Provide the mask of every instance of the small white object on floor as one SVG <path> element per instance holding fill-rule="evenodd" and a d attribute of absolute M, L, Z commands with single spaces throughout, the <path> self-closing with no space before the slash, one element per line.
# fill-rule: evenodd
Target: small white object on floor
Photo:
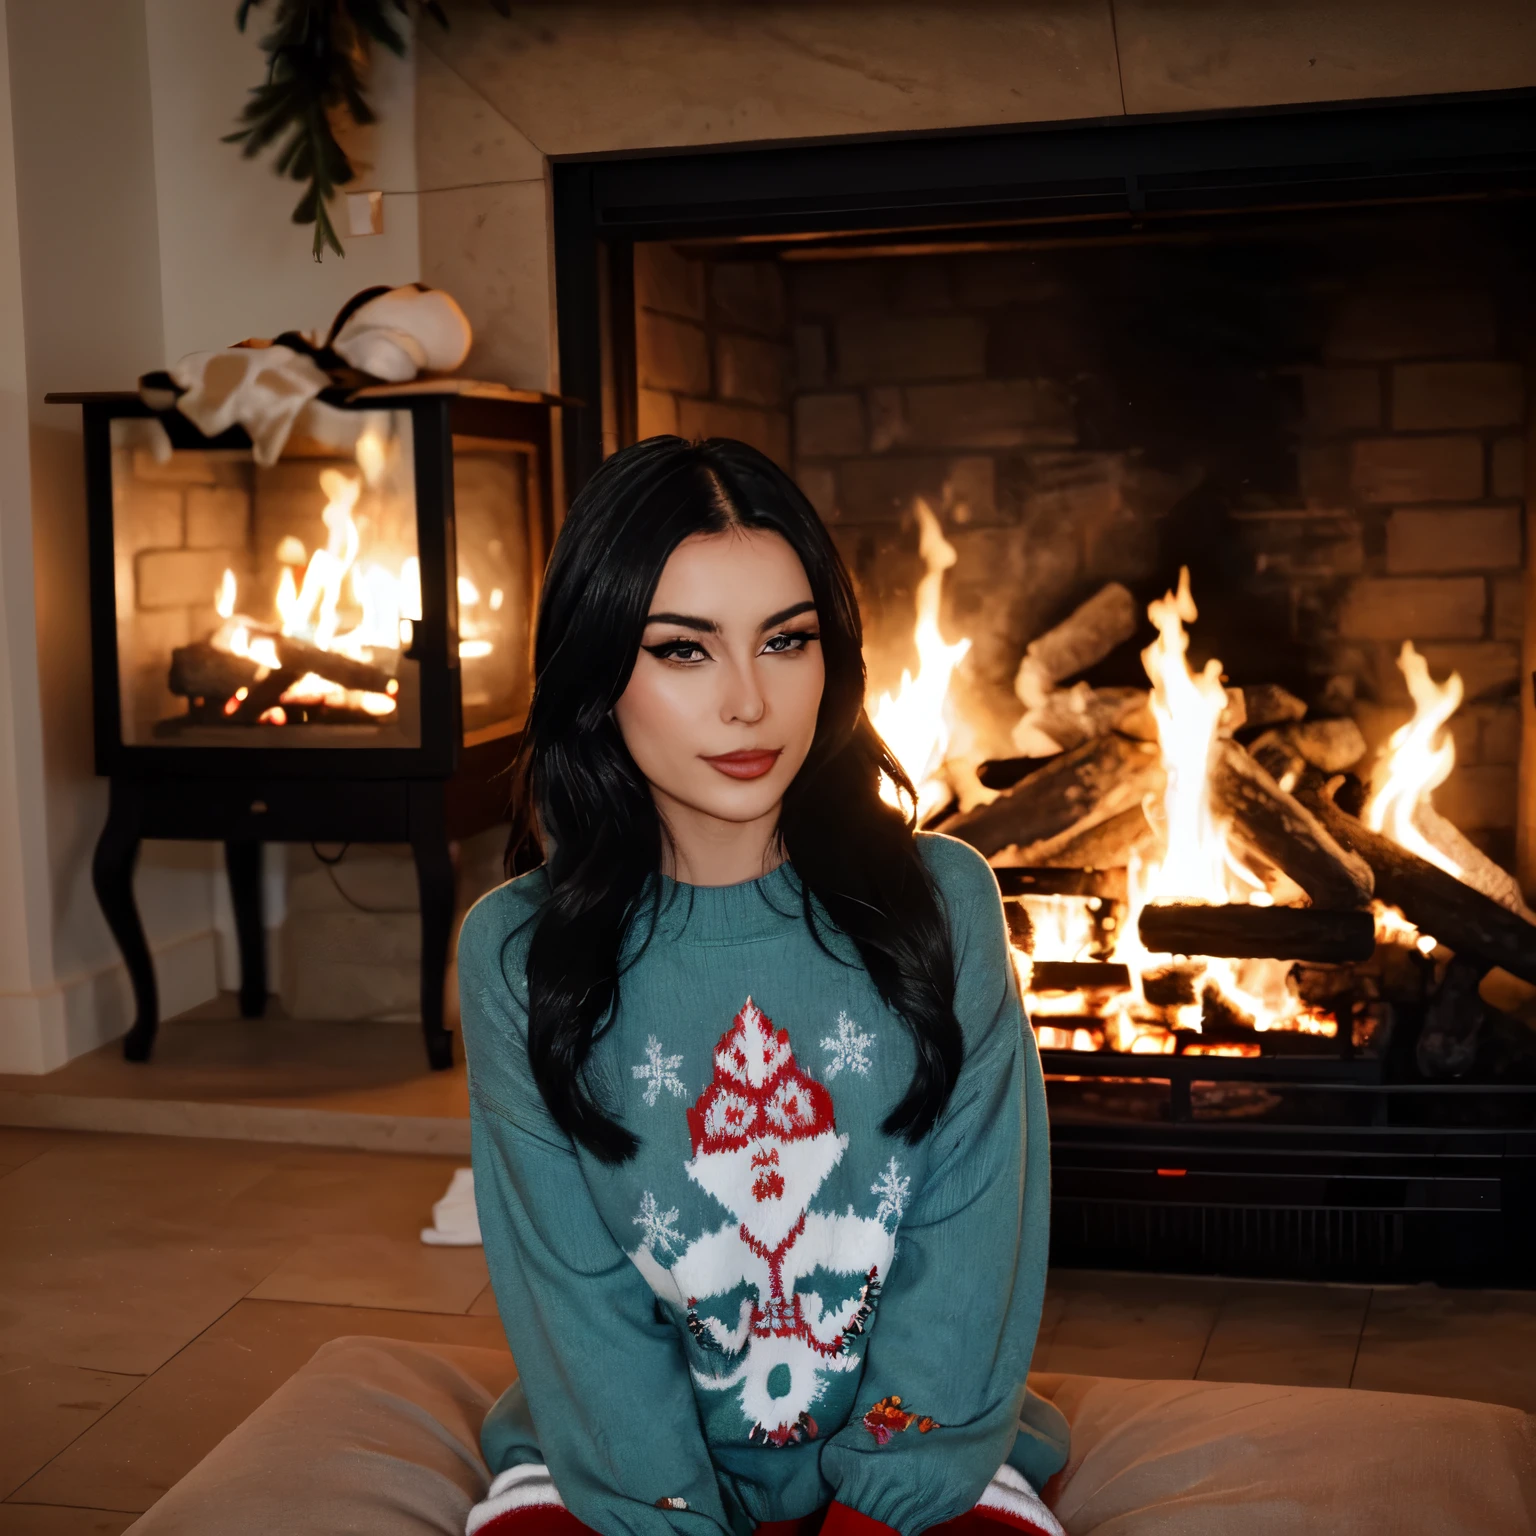
<path fill-rule="evenodd" d="M 479 1246 L 482 1241 L 476 1207 L 472 1169 L 466 1167 L 455 1170 L 446 1193 L 433 1206 L 433 1226 L 421 1230 L 420 1236 L 422 1243 L 437 1246 Z"/>

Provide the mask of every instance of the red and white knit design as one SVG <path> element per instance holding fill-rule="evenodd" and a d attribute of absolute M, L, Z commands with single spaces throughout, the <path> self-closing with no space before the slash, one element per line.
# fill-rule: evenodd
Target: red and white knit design
<path fill-rule="evenodd" d="M 1064 1529 L 1025 1478 L 1009 1464 L 1004 1463 L 994 1476 L 975 1507 L 975 1512 L 991 1520 L 1010 1525 L 1033 1536 L 1066 1536 Z"/>
<path fill-rule="evenodd" d="M 738 1150 L 764 1135 L 788 1143 L 835 1129 L 832 1099 L 826 1088 L 803 1072 L 796 1063 L 787 1032 L 775 1028 L 749 997 L 716 1047 L 712 1081 L 687 1113 L 693 1154 Z"/>
<path fill-rule="evenodd" d="M 465 1536 L 476 1536 L 496 1521 L 515 1512 L 530 1512 L 537 1509 L 565 1510 L 564 1502 L 554 1484 L 547 1466 L 541 1463 L 528 1463 L 507 1468 L 493 1480 L 485 1498 L 472 1508 L 467 1519 Z M 503 1521 L 502 1526 L 510 1526 L 513 1522 Z"/>

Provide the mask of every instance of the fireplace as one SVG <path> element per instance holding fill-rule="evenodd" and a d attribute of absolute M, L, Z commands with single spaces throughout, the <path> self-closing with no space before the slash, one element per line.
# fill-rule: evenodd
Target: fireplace
<path fill-rule="evenodd" d="M 1529 1278 L 1536 1225 L 1535 932 L 1511 874 L 1533 833 L 1518 766 L 1529 688 L 1524 510 L 1535 134 L 1518 101 L 1490 98 L 1181 122 L 1163 121 L 562 164 L 554 181 L 563 370 L 568 389 L 602 404 L 568 422 L 567 473 L 577 484 L 605 448 L 659 431 L 746 437 L 791 469 L 828 521 L 858 582 L 867 623 L 871 714 L 920 785 L 923 821 L 974 843 L 996 867 L 1047 1073 L 1053 1116 L 1056 1261 L 1343 1278 Z"/>
<path fill-rule="evenodd" d="M 83 406 L 87 473 L 96 769 L 111 780 L 110 814 L 94 857 L 95 890 L 132 976 L 138 1016 L 123 1045 L 129 1060 L 148 1060 L 159 1018 L 155 978 L 133 898 L 132 869 L 143 837 L 223 841 L 239 938 L 242 1015 L 260 1016 L 267 1000 L 259 845 L 269 841 L 409 843 L 422 899 L 421 1013 L 429 1062 L 438 1069 L 452 1063 L 451 1036 L 444 1026 L 444 978 L 456 896 L 452 842 L 501 822 L 506 798 L 496 779 L 508 767 L 529 699 L 531 615 L 553 526 L 551 397 L 458 381 L 447 385 L 363 389 L 314 419 L 325 439 L 294 432 L 275 463 L 260 463 L 243 428 L 209 439 L 176 411 L 154 412 L 132 393 L 48 397 Z"/>

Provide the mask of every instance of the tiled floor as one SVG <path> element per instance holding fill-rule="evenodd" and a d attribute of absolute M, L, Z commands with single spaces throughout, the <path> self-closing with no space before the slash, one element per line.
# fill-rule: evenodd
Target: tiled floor
<path fill-rule="evenodd" d="M 425 1249 L 416 1236 L 458 1159 L 237 1142 L 0 1129 L 0 1536 L 117 1536 L 329 1338 L 358 1333 L 496 1347 L 503 1343 L 479 1250 Z M 1304 1286 L 1062 1272 L 1053 1275 L 1035 1363 L 1040 1370 L 1370 1388 L 1478 1397 L 1536 1411 L 1536 1294 Z"/>
<path fill-rule="evenodd" d="M 224 1138 L 468 1155 L 468 1091 L 462 1058 L 447 1072 L 428 1069 L 419 1025 L 404 1023 L 291 1020 L 282 1016 L 275 997 L 262 1020 L 240 1020 L 233 995 L 227 994 L 161 1025 L 150 1064 L 126 1062 L 119 1042 L 112 1042 L 44 1076 L 0 1074 L 0 1125 Z"/>

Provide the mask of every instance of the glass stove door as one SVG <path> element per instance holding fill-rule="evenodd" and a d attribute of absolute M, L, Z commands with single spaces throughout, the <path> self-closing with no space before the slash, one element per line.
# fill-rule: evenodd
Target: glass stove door
<path fill-rule="evenodd" d="M 453 438 L 459 649 L 464 742 L 468 747 L 512 733 L 523 726 L 531 691 L 530 632 L 534 585 L 529 520 L 537 503 L 536 456 L 530 445 L 505 440 L 457 435 Z"/>
<path fill-rule="evenodd" d="M 173 447 L 154 418 L 116 418 L 111 425 L 115 589 L 122 735 L 125 745 L 171 747 L 412 748 L 420 745 L 420 666 L 406 654 L 421 609 L 412 420 L 408 410 L 333 413 L 336 441 L 293 440 L 273 467 L 257 466 L 249 450 Z"/>

